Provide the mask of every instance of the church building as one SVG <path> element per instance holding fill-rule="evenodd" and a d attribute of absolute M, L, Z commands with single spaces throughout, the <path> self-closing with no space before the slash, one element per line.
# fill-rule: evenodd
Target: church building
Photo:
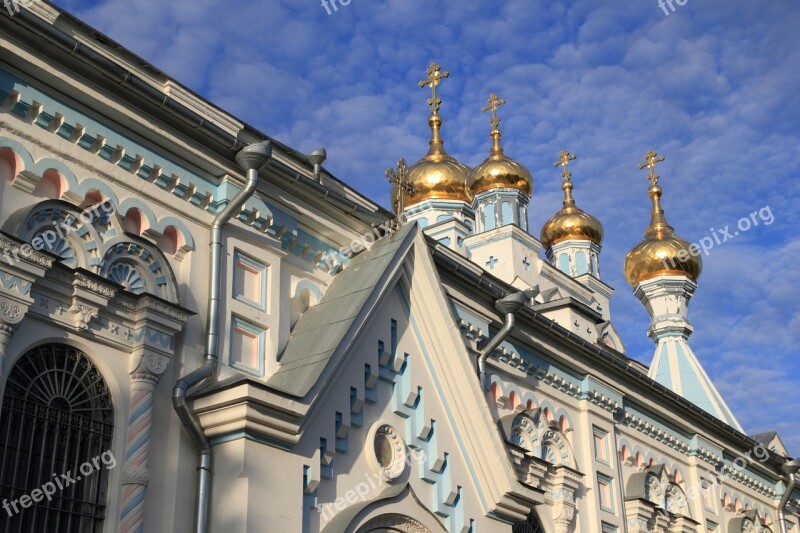
<path fill-rule="evenodd" d="M 430 135 L 428 154 L 391 153 L 385 183 L 387 210 L 324 169 L 325 150 L 304 154 L 223 110 L 49 1 L 36 1 L 1 10 L 0 32 L 0 533 L 746 533 L 800 533 L 800 461 L 790 458 L 777 433 L 747 435 L 691 348 L 690 298 L 701 286 L 702 262 L 668 214 L 682 199 L 657 172 L 663 155 L 631 145 L 630 176 L 641 174 L 641 202 L 651 207 L 651 219 L 640 221 L 643 237 L 624 258 L 602 257 L 603 217 L 580 209 L 581 185 L 591 174 L 567 148 L 554 155 L 553 174 L 535 179 L 562 179 L 563 205 L 537 203 L 534 175 L 503 149 L 501 119 L 506 101 L 493 93 L 482 110 L 489 119 L 486 159 L 473 169 L 446 153 L 447 86 L 460 80 L 434 63 L 420 73 L 420 116 L 427 98 Z M 647 366 L 629 357 L 609 311 L 613 291 L 600 274 L 620 268 L 650 318 L 653 358 Z M 543 228 L 529 228 L 528 210 L 554 213 Z"/>

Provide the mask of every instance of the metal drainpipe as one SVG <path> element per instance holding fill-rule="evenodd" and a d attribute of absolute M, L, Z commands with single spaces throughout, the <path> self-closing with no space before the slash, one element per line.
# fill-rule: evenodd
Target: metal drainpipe
<path fill-rule="evenodd" d="M 222 228 L 233 216 L 238 214 L 242 206 L 254 192 L 257 184 L 259 171 L 271 157 L 272 149 L 270 141 L 263 141 L 246 147 L 236 154 L 235 160 L 246 172 L 246 185 L 215 218 L 210 229 L 210 290 L 208 302 L 205 361 L 201 366 L 178 380 L 173 389 L 173 407 L 199 452 L 198 480 L 194 529 L 195 533 L 206 533 L 211 484 L 212 449 L 195 413 L 187 406 L 187 391 L 214 375 L 218 360 L 218 349 L 221 279 L 221 267 L 223 252 Z"/>
<path fill-rule="evenodd" d="M 478 360 L 478 372 L 482 387 L 485 392 L 488 388 L 488 383 L 486 379 L 486 360 L 493 352 L 509 335 L 515 326 L 516 320 L 516 314 L 525 304 L 530 297 L 527 291 L 520 291 L 496 300 L 495 307 L 500 312 L 505 314 L 505 321 L 502 328 L 487 344 L 481 351 Z"/>
<path fill-rule="evenodd" d="M 798 482 L 796 475 L 800 468 L 800 459 L 794 459 L 783 464 L 781 469 L 786 475 L 787 487 L 780 501 L 778 509 L 778 515 L 781 528 L 781 533 L 788 533 L 788 527 L 786 521 L 785 509 Z"/>

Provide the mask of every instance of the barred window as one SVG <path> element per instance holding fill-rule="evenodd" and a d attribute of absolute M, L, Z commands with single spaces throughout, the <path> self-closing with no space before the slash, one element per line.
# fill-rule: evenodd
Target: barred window
<path fill-rule="evenodd" d="M 113 409 L 111 395 L 103 376 L 89 358 L 79 350 L 63 344 L 45 344 L 31 350 L 22 356 L 10 372 L 5 391 L 0 419 L 0 496 L 3 508 L 0 512 L 0 533 L 24 533 L 38 531 L 61 533 L 100 533 L 104 519 L 109 470 L 101 465 L 89 475 L 81 475 L 79 467 L 109 451 L 113 432 Z M 53 489 L 47 497 L 42 497 L 42 491 L 46 486 Z"/>

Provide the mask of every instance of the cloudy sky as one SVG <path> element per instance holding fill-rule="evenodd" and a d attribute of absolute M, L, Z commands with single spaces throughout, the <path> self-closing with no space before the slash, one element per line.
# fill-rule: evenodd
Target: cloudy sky
<path fill-rule="evenodd" d="M 622 276 L 623 256 L 638 242 L 649 219 L 648 182 L 636 166 L 651 147 L 668 158 L 659 168 L 667 218 L 683 238 L 695 242 L 728 225 L 732 235 L 739 220 L 761 210 L 748 230 L 709 251 L 689 315 L 696 329 L 690 343 L 748 433 L 778 430 L 793 454 L 800 454 L 800 289 L 797 282 L 800 259 L 800 181 L 800 4 L 791 0 L 689 0 L 666 15 L 655 0 L 553 2 L 549 0 L 353 0 L 329 14 L 318 0 L 263 0 L 256 2 L 209 0 L 61 0 L 57 3 L 220 106 L 267 133 L 302 151 L 326 146 L 329 171 L 384 205 L 388 204 L 384 170 L 402 157 L 415 162 L 427 149 L 427 91 L 416 87 L 433 59 L 451 73 L 441 86 L 443 133 L 449 153 L 474 166 L 489 153 L 488 118 L 479 111 L 492 91 L 509 101 L 501 112 L 506 152 L 532 169 L 536 184 L 529 217 L 534 234 L 560 206 L 560 176 L 551 164 L 563 147 L 579 156 L 573 167 L 577 204 L 599 218 L 607 229 L 601 263 L 602 277 L 617 289 L 612 310 L 630 356 L 649 364 L 654 347 L 645 334 L 649 319 Z"/>

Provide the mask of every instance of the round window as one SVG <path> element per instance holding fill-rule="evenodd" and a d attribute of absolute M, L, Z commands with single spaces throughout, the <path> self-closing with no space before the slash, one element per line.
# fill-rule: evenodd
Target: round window
<path fill-rule="evenodd" d="M 395 480 L 402 475 L 406 467 L 406 444 L 393 427 L 385 424 L 380 424 L 375 430 L 372 437 L 373 443 L 372 461 L 381 478 L 385 481 Z"/>

